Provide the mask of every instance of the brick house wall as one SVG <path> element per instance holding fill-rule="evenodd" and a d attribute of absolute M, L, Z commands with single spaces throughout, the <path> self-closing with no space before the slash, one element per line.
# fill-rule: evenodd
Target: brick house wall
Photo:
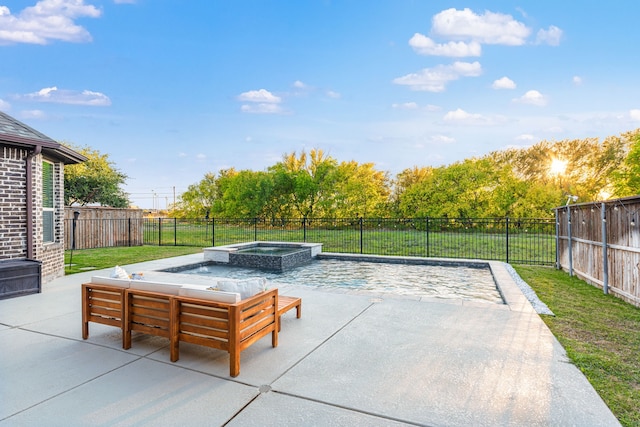
<path fill-rule="evenodd" d="M 26 257 L 26 241 L 27 237 L 26 226 L 26 179 L 25 160 L 28 154 L 27 150 L 9 147 L 0 147 L 0 259 L 22 258 Z"/>
<path fill-rule="evenodd" d="M 41 282 L 45 283 L 64 275 L 64 166 L 68 164 L 76 164 L 87 160 L 86 157 L 62 145 L 25 124 L 0 111 L 0 264 L 5 260 L 30 259 L 41 261 Z M 43 165 L 44 160 L 52 165 L 51 172 L 53 193 L 48 193 L 46 215 L 44 214 Z M 45 217 L 51 218 L 49 211 L 53 213 L 52 229 L 48 228 L 47 239 L 45 243 Z"/>
<path fill-rule="evenodd" d="M 42 283 L 47 282 L 64 275 L 64 164 L 39 154 L 33 157 L 32 165 L 33 181 L 32 206 L 34 259 L 42 261 Z M 4 259 L 27 258 L 27 246 L 26 167 L 28 151 L 23 149 L 8 147 L 0 147 L 0 260 Z M 52 162 L 54 169 L 54 237 L 53 242 L 43 242 L 43 200 L 42 165 L 43 159 Z"/>

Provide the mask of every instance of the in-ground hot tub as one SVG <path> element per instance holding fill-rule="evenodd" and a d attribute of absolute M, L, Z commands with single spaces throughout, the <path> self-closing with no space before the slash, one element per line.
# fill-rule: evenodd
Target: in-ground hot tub
<path fill-rule="evenodd" d="M 254 268 L 268 270 L 282 271 L 308 263 L 321 252 L 322 244 L 318 243 L 270 242 L 248 242 L 250 243 L 235 244 L 208 248 L 204 248 L 204 260 L 212 263 L 232 266 Z"/>

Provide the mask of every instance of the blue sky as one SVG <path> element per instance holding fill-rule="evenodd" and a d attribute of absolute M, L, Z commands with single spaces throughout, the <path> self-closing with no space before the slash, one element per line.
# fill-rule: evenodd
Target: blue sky
<path fill-rule="evenodd" d="M 227 168 L 263 170 L 281 160 L 283 154 L 320 148 L 338 161 L 374 162 L 376 168 L 394 174 L 414 166 L 439 166 L 513 146 L 527 147 L 539 141 L 612 136 L 640 127 L 640 31 L 636 31 L 640 1 L 510 1 L 326 0 L 322 1 L 104 0 L 0 0 L 0 109 L 53 138 L 104 152 L 129 179 L 125 187 L 134 203 L 145 208 L 163 208 L 190 185 L 200 181 L 205 173 Z"/>

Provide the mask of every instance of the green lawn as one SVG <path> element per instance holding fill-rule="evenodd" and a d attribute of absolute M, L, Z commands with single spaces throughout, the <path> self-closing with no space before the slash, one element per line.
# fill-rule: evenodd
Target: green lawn
<path fill-rule="evenodd" d="M 124 265 L 147 261 L 184 255 L 202 252 L 202 247 L 178 246 L 136 246 L 132 247 L 119 247 L 75 250 L 71 260 L 71 251 L 65 251 L 65 274 L 71 274 L 94 269 L 101 269 L 113 267 L 117 265 Z M 68 265 L 72 262 L 71 266 Z"/>
<path fill-rule="evenodd" d="M 515 269 L 556 315 L 542 317 L 545 322 L 566 350 L 570 359 L 585 375 L 609 407 L 624 426 L 640 426 L 640 309 L 610 295 L 604 295 L 602 291 L 564 272 L 547 267 L 514 265 Z M 143 246 L 139 247 L 108 248 L 73 251 L 73 266 L 67 269 L 67 275 L 92 268 L 99 269 L 200 252 L 201 247 L 181 246 Z M 70 254 L 67 250 L 65 258 L 68 267 Z"/>
<path fill-rule="evenodd" d="M 566 350 L 571 361 L 581 370 L 615 415 L 624 426 L 640 426 L 640 309 L 617 298 L 610 295 L 604 295 L 601 290 L 561 271 L 546 267 L 517 266 L 513 266 L 520 276 L 534 289 L 539 297 L 554 312 L 555 316 L 541 316 L 545 322 Z"/>
<path fill-rule="evenodd" d="M 552 265 L 555 261 L 555 236 L 549 228 L 545 234 L 539 230 L 511 230 L 508 236 L 503 232 L 491 232 L 485 229 L 427 231 L 402 228 L 364 228 L 361 233 L 357 226 L 337 226 L 333 228 L 328 225 L 308 229 L 279 227 L 255 228 L 250 224 L 243 226 L 232 224 L 216 223 L 215 229 L 197 222 L 166 220 L 160 228 L 157 223 L 146 223 L 143 241 L 155 245 L 185 245 L 203 247 L 224 245 L 257 240 L 265 241 L 322 242 L 324 252 L 356 253 L 387 255 L 466 258 L 475 258 L 506 261 L 518 263 Z"/>

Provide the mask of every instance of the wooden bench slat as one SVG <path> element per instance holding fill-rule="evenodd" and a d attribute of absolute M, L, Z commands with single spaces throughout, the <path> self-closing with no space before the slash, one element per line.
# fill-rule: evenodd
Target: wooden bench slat
<path fill-rule="evenodd" d="M 219 308 L 199 306 L 195 306 L 191 304 L 181 304 L 181 313 L 187 313 L 204 317 L 209 318 L 228 319 L 228 310 L 224 310 Z"/>
<path fill-rule="evenodd" d="M 170 333 L 168 328 L 166 329 L 157 328 L 142 324 L 132 324 L 130 331 L 142 332 L 150 335 L 159 336 L 166 338 L 170 338 Z"/>
<path fill-rule="evenodd" d="M 89 320 L 90 321 L 111 326 L 120 327 L 122 324 L 122 320 L 118 318 L 118 319 L 114 318 L 102 317 L 95 316 L 91 316 L 90 315 Z"/>
<path fill-rule="evenodd" d="M 182 324 L 190 324 L 209 328 L 214 329 L 222 329 L 229 330 L 228 321 L 216 318 L 204 318 L 200 316 L 192 316 L 188 314 L 181 313 L 179 322 Z"/>
<path fill-rule="evenodd" d="M 107 308 L 103 307 L 91 306 L 89 312 L 89 314 L 93 315 L 97 315 L 105 317 L 121 319 L 122 315 L 122 310 L 120 309 Z"/>

